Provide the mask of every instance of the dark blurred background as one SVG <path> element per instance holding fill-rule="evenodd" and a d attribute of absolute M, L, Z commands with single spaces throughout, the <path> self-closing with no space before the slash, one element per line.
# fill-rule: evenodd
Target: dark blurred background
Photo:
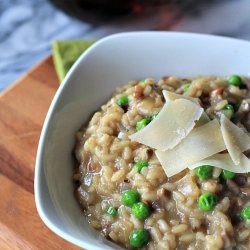
<path fill-rule="evenodd" d="M 0 0 L 0 91 L 8 86 L 36 63 L 51 53 L 51 41 L 64 39 L 87 38 L 92 38 L 97 39 L 110 34 L 126 31 L 145 30 L 161 30 L 195 32 L 213 34 L 245 39 L 250 40 L 250 0 L 139 0 Z"/>
<path fill-rule="evenodd" d="M 173 6 L 178 6 L 178 8 L 182 8 L 185 6 L 190 6 L 195 4 L 199 4 L 203 2 L 209 2 L 206 0 L 70 0 L 72 1 L 64 0 L 50 0 L 55 6 L 62 10 L 66 13 L 81 20 L 86 21 L 93 22 L 97 23 L 104 20 L 111 20 L 119 16 L 133 16 L 142 14 L 154 9 L 160 6 L 168 6 L 169 9 Z"/>

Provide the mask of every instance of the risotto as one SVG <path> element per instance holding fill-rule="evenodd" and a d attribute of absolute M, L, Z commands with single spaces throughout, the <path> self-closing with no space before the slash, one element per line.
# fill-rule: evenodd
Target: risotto
<path fill-rule="evenodd" d="M 156 149 L 130 139 L 131 135 L 146 128 L 155 119 L 165 104 L 163 90 L 182 95 L 186 98 L 191 97 L 198 98 L 200 105 L 210 120 L 220 120 L 222 114 L 235 124 L 249 136 L 250 126 L 250 80 L 234 75 L 228 78 L 210 77 L 200 77 L 179 79 L 174 76 L 164 77 L 157 82 L 153 79 L 147 79 L 139 81 L 131 81 L 120 87 L 113 93 L 112 98 L 95 113 L 87 125 L 86 124 L 77 132 L 75 153 L 79 166 L 76 170 L 74 177 L 77 198 L 90 225 L 108 239 L 128 249 L 134 248 L 167 250 L 176 249 L 205 249 L 209 250 L 224 249 L 250 249 L 250 173 L 237 173 L 211 165 L 204 165 L 191 169 L 187 168 L 170 177 L 166 173 L 157 156 Z"/>

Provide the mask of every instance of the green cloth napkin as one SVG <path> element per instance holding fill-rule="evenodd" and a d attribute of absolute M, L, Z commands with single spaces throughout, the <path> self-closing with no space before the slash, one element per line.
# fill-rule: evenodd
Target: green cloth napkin
<path fill-rule="evenodd" d="M 54 41 L 52 44 L 52 49 L 53 59 L 56 71 L 57 74 L 61 82 L 71 67 L 81 54 L 95 42 L 95 40 L 63 40 L 61 41 Z"/>

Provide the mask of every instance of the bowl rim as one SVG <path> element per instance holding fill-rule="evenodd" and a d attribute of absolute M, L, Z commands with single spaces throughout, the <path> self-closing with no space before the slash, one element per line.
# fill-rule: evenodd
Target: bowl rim
<path fill-rule="evenodd" d="M 45 118 L 40 136 L 36 155 L 34 177 L 34 190 L 35 202 L 38 213 L 40 217 L 47 227 L 53 232 L 64 239 L 73 244 L 82 247 L 92 249 L 99 249 L 93 244 L 84 242 L 75 238 L 62 230 L 58 227 L 48 218 L 46 210 L 44 210 L 40 200 L 42 200 L 40 186 L 41 186 L 42 166 L 42 160 L 44 152 L 44 146 L 47 133 L 49 129 L 52 116 L 56 108 L 56 106 L 61 95 L 65 88 L 70 82 L 75 71 L 78 67 L 81 62 L 93 51 L 98 47 L 105 43 L 117 38 L 123 38 L 127 39 L 139 34 L 140 35 L 155 35 L 161 34 L 165 36 L 178 36 L 183 37 L 187 36 L 192 37 L 195 39 L 203 38 L 212 39 L 224 40 L 225 42 L 230 41 L 239 43 L 240 42 L 250 45 L 250 42 L 245 40 L 234 38 L 220 36 L 207 34 L 186 32 L 166 31 L 133 31 L 131 32 L 123 32 L 110 35 L 103 38 L 97 41 L 92 45 L 84 52 L 81 55 L 76 61 L 67 74 L 64 79 L 61 83 L 54 96 L 47 113 Z"/>

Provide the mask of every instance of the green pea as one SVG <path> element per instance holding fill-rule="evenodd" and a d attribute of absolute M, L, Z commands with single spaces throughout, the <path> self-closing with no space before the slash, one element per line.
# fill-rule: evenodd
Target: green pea
<path fill-rule="evenodd" d="M 237 75 L 231 75 L 228 80 L 229 85 L 231 85 L 239 87 L 241 85 L 242 81 L 241 77 Z"/>
<path fill-rule="evenodd" d="M 118 213 L 116 208 L 112 206 L 110 206 L 107 210 L 107 214 L 111 215 L 112 217 L 116 217 Z"/>
<path fill-rule="evenodd" d="M 127 191 L 122 194 L 122 198 L 121 199 L 123 204 L 127 206 L 131 207 L 140 200 L 140 194 L 135 190 L 129 190 Z"/>
<path fill-rule="evenodd" d="M 201 180 L 205 180 L 211 178 L 212 176 L 214 167 L 209 165 L 203 165 L 201 166 L 196 168 L 195 171 L 196 176 L 198 176 Z"/>
<path fill-rule="evenodd" d="M 144 84 L 145 82 L 145 78 L 144 80 L 140 80 L 139 83 L 140 84 Z"/>
<path fill-rule="evenodd" d="M 141 220 L 144 220 L 150 216 L 150 209 L 148 205 L 142 202 L 137 202 L 139 203 L 135 203 L 132 208 L 132 214 L 136 217 Z"/>
<path fill-rule="evenodd" d="M 233 179 L 234 178 L 236 174 L 233 172 L 226 170 L 222 170 L 221 175 L 221 177 L 225 180 L 229 179 Z"/>
<path fill-rule="evenodd" d="M 250 218 L 250 206 L 247 206 L 243 208 L 240 214 L 240 218 L 243 220 L 249 220 Z"/>
<path fill-rule="evenodd" d="M 136 167 L 139 173 L 141 172 L 142 168 L 147 167 L 148 167 L 149 163 L 148 165 L 148 161 L 139 161 L 135 163 L 134 166 L 135 167 Z"/>
<path fill-rule="evenodd" d="M 229 110 L 234 111 L 234 107 L 230 104 L 228 104 L 224 106 L 223 110 Z"/>
<path fill-rule="evenodd" d="M 120 106 L 128 104 L 129 100 L 127 96 L 122 96 L 116 100 L 116 103 Z"/>
<path fill-rule="evenodd" d="M 215 195 L 209 192 L 205 192 L 207 193 L 203 193 L 198 199 L 198 205 L 201 210 L 206 212 L 210 211 L 214 208 L 217 203 L 217 200 Z"/>
<path fill-rule="evenodd" d="M 137 122 L 136 126 L 136 130 L 138 131 L 145 127 L 145 126 L 151 122 L 151 118 L 145 118 L 143 119 L 138 122 Z"/>
<path fill-rule="evenodd" d="M 137 229 L 133 231 L 130 236 L 130 244 L 131 246 L 136 248 L 140 248 L 144 246 L 148 243 L 150 239 L 150 235 L 149 235 L 148 231 L 147 231 L 143 229 Z"/>
<path fill-rule="evenodd" d="M 190 86 L 190 84 L 184 84 L 183 87 L 183 91 L 186 92 L 189 90 Z"/>

